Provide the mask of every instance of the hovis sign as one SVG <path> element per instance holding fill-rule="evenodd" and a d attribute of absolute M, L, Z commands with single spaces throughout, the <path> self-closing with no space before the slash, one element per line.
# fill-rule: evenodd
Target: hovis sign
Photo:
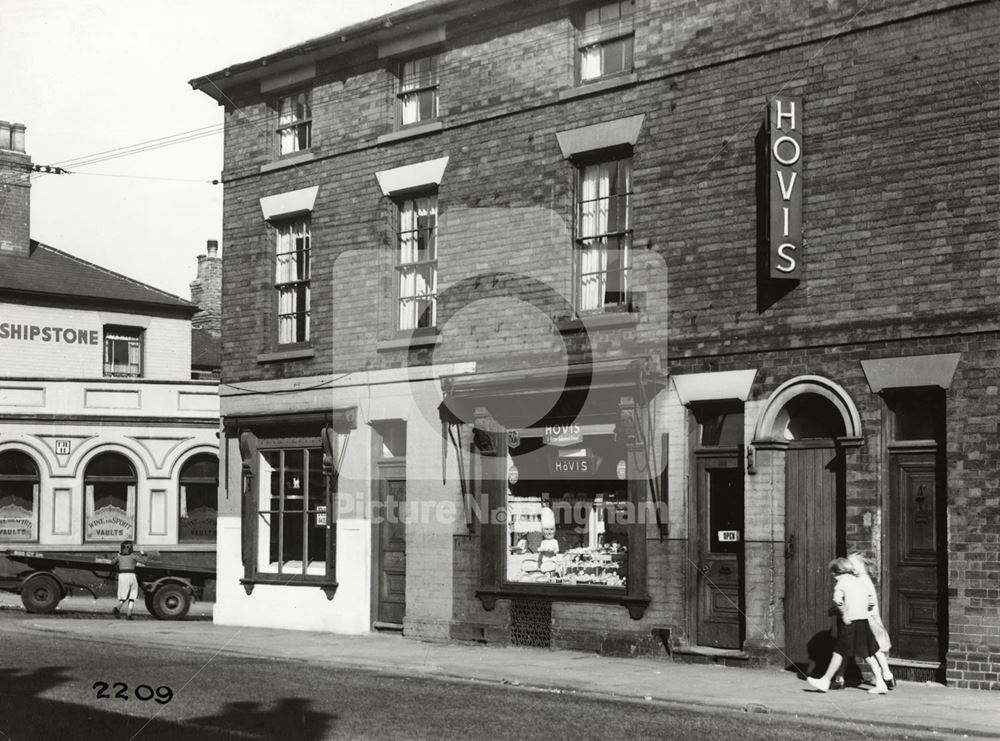
<path fill-rule="evenodd" d="M 769 242 L 769 274 L 771 278 L 786 279 L 800 279 L 802 267 L 802 161 L 803 153 L 802 130 L 802 99 L 792 97 L 776 97 L 769 103 L 768 112 L 769 150 L 768 154 Z"/>

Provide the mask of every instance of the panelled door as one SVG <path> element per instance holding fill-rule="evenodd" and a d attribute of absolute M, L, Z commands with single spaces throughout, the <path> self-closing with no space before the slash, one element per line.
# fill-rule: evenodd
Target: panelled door
<path fill-rule="evenodd" d="M 376 531 L 376 627 L 401 627 L 405 613 L 406 555 L 406 527 L 404 519 L 406 507 L 405 465 L 379 463 L 378 467 L 378 494 L 380 506 L 375 510 L 380 519 L 372 525 Z"/>
<path fill-rule="evenodd" d="M 845 491 L 844 456 L 831 439 L 804 440 L 791 443 L 786 453 L 785 627 L 787 659 L 803 671 L 824 672 L 832 654 L 833 642 L 830 632 L 832 618 L 829 614 L 833 583 L 827 564 L 845 548 Z"/>
<path fill-rule="evenodd" d="M 745 631 L 742 578 L 743 571 L 744 491 L 740 456 L 719 456 L 696 454 L 698 485 L 697 493 L 699 545 L 698 549 L 697 600 L 698 608 L 697 645 L 737 649 L 741 647 Z"/>
<path fill-rule="evenodd" d="M 900 658 L 927 661 L 939 661 L 942 657 L 941 637 L 947 602 L 942 598 L 941 517 L 943 509 L 938 500 L 938 471 L 936 450 L 890 451 L 890 478 L 887 565 L 889 593 L 888 604 L 883 606 L 883 614 L 888 613 L 888 624 L 893 644 L 892 653 Z"/>

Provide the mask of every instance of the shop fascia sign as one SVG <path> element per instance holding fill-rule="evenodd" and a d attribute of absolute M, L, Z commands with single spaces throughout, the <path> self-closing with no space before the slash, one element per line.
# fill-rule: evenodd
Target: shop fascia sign
<path fill-rule="evenodd" d="M 575 423 L 563 424 L 547 425 L 544 429 L 542 438 L 543 444 L 561 447 L 578 444 L 583 441 L 583 432 L 581 426 Z"/>
<path fill-rule="evenodd" d="M 802 161 L 803 153 L 802 130 L 802 99 L 797 97 L 775 97 L 770 103 L 768 110 L 768 135 L 769 261 L 769 274 L 772 279 L 800 279 L 802 270 Z"/>

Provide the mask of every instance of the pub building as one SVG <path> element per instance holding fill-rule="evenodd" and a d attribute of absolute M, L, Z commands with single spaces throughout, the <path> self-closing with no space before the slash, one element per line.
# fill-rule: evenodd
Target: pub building
<path fill-rule="evenodd" d="M 427 1 L 198 78 L 190 85 L 220 102 L 226 123 L 224 233 L 223 478 L 219 528 L 218 623 L 357 632 L 392 629 L 412 638 L 569 648 L 822 672 L 832 583 L 827 562 L 853 550 L 872 557 L 895 676 L 997 690 L 998 463 L 996 418 L 998 156 L 995 135 L 997 3 L 918 0 L 854 7 L 815 0 L 794 13 L 777 3 L 757 9 L 651 0 L 540 0 L 532 3 Z"/>
<path fill-rule="evenodd" d="M 218 328 L 197 305 L 33 240 L 29 237 L 31 159 L 25 151 L 25 126 L 0 121 L 0 342 L 0 573 L 12 577 L 25 569 L 2 554 L 15 551 L 88 558 L 116 552 L 124 539 L 173 562 L 214 566 L 218 486 L 218 381 L 211 371 L 218 366 Z M 219 293 L 217 244 L 210 241 L 191 289 L 209 306 Z M 64 580 L 89 587 L 97 593 L 112 593 L 115 585 L 88 572 L 59 571 Z M 199 355 L 198 369 L 192 362 L 193 350 Z"/>

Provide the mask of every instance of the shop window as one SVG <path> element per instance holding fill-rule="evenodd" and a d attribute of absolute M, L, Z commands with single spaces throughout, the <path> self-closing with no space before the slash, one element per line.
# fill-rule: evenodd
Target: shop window
<path fill-rule="evenodd" d="M 310 259 L 311 245 L 310 219 L 306 217 L 274 223 L 276 246 L 276 261 L 275 286 L 277 294 L 278 345 L 286 345 L 308 342 L 310 337 L 310 293 L 311 271 Z"/>
<path fill-rule="evenodd" d="M 38 502 L 40 479 L 38 469 L 30 456 L 20 451 L 7 451 L 0 454 L 0 542 L 37 540 L 37 524 Z"/>
<path fill-rule="evenodd" d="M 280 446 L 261 450 L 257 535 L 257 572 L 291 577 L 322 576 L 327 573 L 328 555 L 333 553 L 332 543 L 328 543 L 336 529 L 327 527 L 327 497 L 323 480 L 322 451 L 318 438 L 313 445 L 303 440 Z"/>
<path fill-rule="evenodd" d="M 580 21 L 578 61 L 579 77 L 583 84 L 620 74 L 630 73 L 633 67 L 635 0 L 624 0 L 603 4 L 585 11 Z"/>
<path fill-rule="evenodd" d="M 431 194 L 398 200 L 398 224 L 396 266 L 398 277 L 398 330 L 410 330 L 435 327 L 436 323 L 437 265 L 437 195 Z"/>
<path fill-rule="evenodd" d="M 311 90 L 301 90 L 280 96 L 275 100 L 275 108 L 277 116 L 276 138 L 278 156 L 284 156 L 310 149 L 312 145 L 311 138 Z"/>
<path fill-rule="evenodd" d="M 179 515 L 178 538 L 179 542 L 212 542 L 216 540 L 218 508 L 218 458 L 214 455 L 206 454 L 192 457 L 181 469 L 179 483 Z"/>
<path fill-rule="evenodd" d="M 630 284 L 631 278 L 632 217 L 631 210 L 632 182 L 632 156 L 581 164 L 578 172 L 576 238 L 577 307 L 580 312 L 589 313 L 631 310 Z"/>
<path fill-rule="evenodd" d="M 141 378 L 143 373 L 142 357 L 143 353 L 143 329 L 134 327 L 106 325 L 104 329 L 104 365 L 103 376 L 108 377 Z"/>
<path fill-rule="evenodd" d="M 85 539 L 90 542 L 117 542 L 135 539 L 135 503 L 137 479 L 135 471 L 128 459 L 118 453 L 104 453 L 95 457 L 87 466 L 84 474 L 85 496 Z"/>
<path fill-rule="evenodd" d="M 543 437 L 525 438 L 511 452 L 508 467 L 506 534 L 506 579 L 507 583 L 622 588 L 626 585 L 630 545 L 628 525 L 634 522 L 636 514 L 630 505 L 624 473 L 625 448 L 615 442 L 612 435 L 587 435 L 576 445 L 547 444 Z"/>
<path fill-rule="evenodd" d="M 432 55 L 405 61 L 399 65 L 397 98 L 398 102 L 398 121 L 401 126 L 405 126 L 429 121 L 438 117 L 438 56 Z"/>

